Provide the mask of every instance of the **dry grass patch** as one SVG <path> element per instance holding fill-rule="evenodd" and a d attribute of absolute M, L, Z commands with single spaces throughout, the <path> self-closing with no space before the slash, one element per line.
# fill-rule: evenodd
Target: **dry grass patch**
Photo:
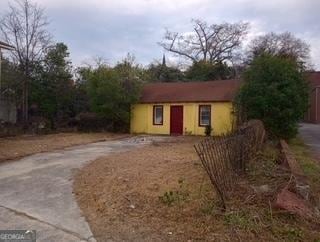
<path fill-rule="evenodd" d="M 74 185 L 74 191 L 80 206 L 89 223 L 95 237 L 99 241 L 164 241 L 315 241 L 320 238 L 319 225 L 273 209 L 271 205 L 275 197 L 275 193 L 286 183 L 289 175 L 276 164 L 278 154 L 273 144 L 268 144 L 257 160 L 250 163 L 247 176 L 239 179 L 237 189 L 234 193 L 233 199 L 227 204 L 228 210 L 223 214 L 217 205 L 215 195 L 209 180 L 202 167 L 194 150 L 193 146 L 201 138 L 193 137 L 180 137 L 169 143 L 158 143 L 131 151 L 113 155 L 96 160 L 77 173 Z M 267 184 L 271 191 L 261 194 L 254 191 L 254 187 L 258 187 Z"/>
<path fill-rule="evenodd" d="M 313 158 L 310 150 L 307 145 L 305 145 L 303 141 L 299 138 L 296 138 L 289 141 L 289 145 L 293 152 L 302 169 L 306 175 L 310 178 L 312 182 L 317 183 L 320 187 L 320 164 L 318 160 L 318 162 Z"/>
<path fill-rule="evenodd" d="M 71 146 L 90 143 L 94 142 L 103 141 L 124 136 L 111 133 L 57 133 L 59 134 L 39 135 L 27 135 L 5 138 L 0 138 L 0 161 L 16 159 L 25 156 L 30 155 L 35 153 L 44 152 L 65 148 Z"/>
<path fill-rule="evenodd" d="M 212 237 L 208 233 L 215 231 L 202 224 L 214 223 L 214 218 L 203 213 L 200 209 L 203 204 L 207 206 L 208 202 L 213 200 L 213 193 L 207 177 L 193 148 L 193 144 L 200 138 L 187 137 L 178 139 L 174 143 L 158 143 L 128 152 L 113 155 L 94 161 L 77 174 L 75 181 L 75 193 L 78 199 L 79 203 L 87 218 L 95 236 L 98 241 L 106 241 L 106 239 L 132 241 L 186 240 L 192 238 L 200 238 Z"/>
<path fill-rule="evenodd" d="M 294 154 L 302 169 L 304 173 L 308 178 L 308 181 L 311 187 L 312 195 L 311 193 L 311 198 L 315 204 L 316 202 L 318 207 L 320 210 L 320 164 L 319 160 L 316 160 L 315 156 L 313 156 L 311 151 L 307 145 L 305 145 L 301 138 L 296 138 L 289 141 L 289 145 Z"/>

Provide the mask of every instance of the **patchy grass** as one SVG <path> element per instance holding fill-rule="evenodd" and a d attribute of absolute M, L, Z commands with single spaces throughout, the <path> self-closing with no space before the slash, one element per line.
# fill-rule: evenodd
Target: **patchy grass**
<path fill-rule="evenodd" d="M 237 185 L 231 200 L 227 204 L 227 211 L 223 213 L 216 198 L 213 188 L 193 148 L 193 144 L 200 140 L 196 137 L 182 137 L 170 143 L 159 143 L 125 153 L 111 155 L 97 160 L 88 165 L 76 175 L 74 190 L 80 206 L 89 223 L 97 241 L 113 240 L 118 241 L 263 241 L 317 241 L 320 237 L 320 224 L 303 220 L 293 215 L 277 210 L 272 207 L 276 192 L 286 185 L 290 177 L 289 173 L 277 164 L 279 153 L 275 143 L 267 143 L 256 159 L 248 164 L 247 175 L 238 179 Z M 269 186 L 269 191 L 262 193 L 254 191 L 262 185 Z"/>
<path fill-rule="evenodd" d="M 182 178 L 181 177 L 178 181 L 179 187 L 177 190 L 171 191 L 173 190 L 167 191 L 161 196 L 159 196 L 160 201 L 169 206 L 173 205 L 175 203 L 179 203 L 183 202 L 187 200 L 189 196 L 189 193 L 187 189 L 184 185 L 184 179 Z"/>
<path fill-rule="evenodd" d="M 228 212 L 224 214 L 224 221 L 227 226 L 232 228 L 234 229 L 238 229 L 246 231 L 253 231 L 257 228 L 256 223 L 253 217 L 246 211 L 240 210 L 238 211 L 234 211 Z"/>
<path fill-rule="evenodd" d="M 258 155 L 257 159 L 253 161 L 248 164 L 248 175 L 247 179 L 251 182 L 256 185 L 261 185 L 268 184 L 273 190 L 277 190 L 279 184 L 284 184 L 291 175 L 285 171 L 278 166 L 279 158 L 280 153 L 277 147 L 277 143 L 269 142 L 265 144 L 264 148 Z"/>
<path fill-rule="evenodd" d="M 299 138 L 296 138 L 289 141 L 289 145 L 296 158 L 305 174 L 308 178 L 314 188 L 318 188 L 317 191 L 320 192 L 320 164 L 314 160 L 314 159 L 311 155 L 310 149 L 304 144 L 303 140 Z"/>

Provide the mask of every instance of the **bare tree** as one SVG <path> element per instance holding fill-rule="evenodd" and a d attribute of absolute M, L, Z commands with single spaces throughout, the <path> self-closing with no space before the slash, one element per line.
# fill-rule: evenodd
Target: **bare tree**
<path fill-rule="evenodd" d="M 193 25 L 193 32 L 180 34 L 176 32 L 167 31 L 162 42 L 159 43 L 164 49 L 177 55 L 182 56 L 194 62 L 200 61 L 204 61 L 212 63 L 216 63 L 226 61 L 231 61 L 237 51 L 241 45 L 243 38 L 246 36 L 249 25 L 246 23 L 241 22 L 232 24 L 228 23 L 208 25 L 205 21 L 199 20 L 192 20 Z"/>
<path fill-rule="evenodd" d="M 14 4 L 9 4 L 9 11 L 4 15 L 0 21 L 0 33 L 7 42 L 15 47 L 15 51 L 12 52 L 12 61 L 16 63 L 24 74 L 24 80 L 22 84 L 22 108 L 23 120 L 26 125 L 28 122 L 28 112 L 29 86 L 32 70 L 32 64 L 41 59 L 45 50 L 51 42 L 51 36 L 47 30 L 48 21 L 44 13 L 44 9 L 29 0 L 15 0 Z"/>
<path fill-rule="evenodd" d="M 252 60 L 256 56 L 263 54 L 263 53 L 273 55 L 280 56 L 288 58 L 292 58 L 296 61 L 300 63 L 305 63 L 309 61 L 310 55 L 310 49 L 308 44 L 302 40 L 295 37 L 291 32 L 286 32 L 278 34 L 272 32 L 265 35 L 255 38 L 249 45 L 249 49 L 248 58 Z"/>

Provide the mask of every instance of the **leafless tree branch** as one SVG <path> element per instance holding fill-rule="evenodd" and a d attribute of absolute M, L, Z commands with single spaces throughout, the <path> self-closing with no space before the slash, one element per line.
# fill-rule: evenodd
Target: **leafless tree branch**
<path fill-rule="evenodd" d="M 4 40 L 11 45 L 15 46 L 15 50 L 11 54 L 11 60 L 19 66 L 24 76 L 22 105 L 24 122 L 27 123 L 28 119 L 28 84 L 31 77 L 33 63 L 40 60 L 43 56 L 45 50 L 51 43 L 51 36 L 47 30 L 48 22 L 44 13 L 44 9 L 29 0 L 15 0 L 13 3 L 9 5 L 9 11 L 0 19 L 0 33 Z"/>
<path fill-rule="evenodd" d="M 163 40 L 158 44 L 164 48 L 164 49 L 177 55 L 182 56 L 192 61 L 207 61 L 211 63 L 215 63 L 230 60 L 241 45 L 243 39 L 246 35 L 249 27 L 248 23 L 241 22 L 232 24 L 228 23 L 207 25 L 207 23 L 201 20 L 196 19 L 191 21 L 194 25 L 192 33 L 183 33 L 181 34 L 167 30 Z"/>
<path fill-rule="evenodd" d="M 264 53 L 267 54 L 274 55 L 291 58 L 299 62 L 305 63 L 309 61 L 310 55 L 310 48 L 308 44 L 302 40 L 296 37 L 292 34 L 290 32 L 286 32 L 278 34 L 272 32 L 265 35 L 260 36 L 253 40 L 250 44 L 248 53 L 249 59 L 253 58 Z"/>

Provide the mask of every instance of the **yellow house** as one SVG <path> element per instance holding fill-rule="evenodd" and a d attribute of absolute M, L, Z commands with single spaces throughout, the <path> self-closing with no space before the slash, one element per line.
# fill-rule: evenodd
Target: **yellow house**
<path fill-rule="evenodd" d="M 145 85 L 143 89 L 139 103 L 132 106 L 131 121 L 131 133 L 157 134 L 174 135 L 204 135 L 206 126 L 211 125 L 212 129 L 212 135 L 220 135 L 228 132 L 232 130 L 234 118 L 233 115 L 233 106 L 232 102 L 240 85 L 240 80 L 220 80 L 219 81 L 197 82 L 154 83 Z"/>

